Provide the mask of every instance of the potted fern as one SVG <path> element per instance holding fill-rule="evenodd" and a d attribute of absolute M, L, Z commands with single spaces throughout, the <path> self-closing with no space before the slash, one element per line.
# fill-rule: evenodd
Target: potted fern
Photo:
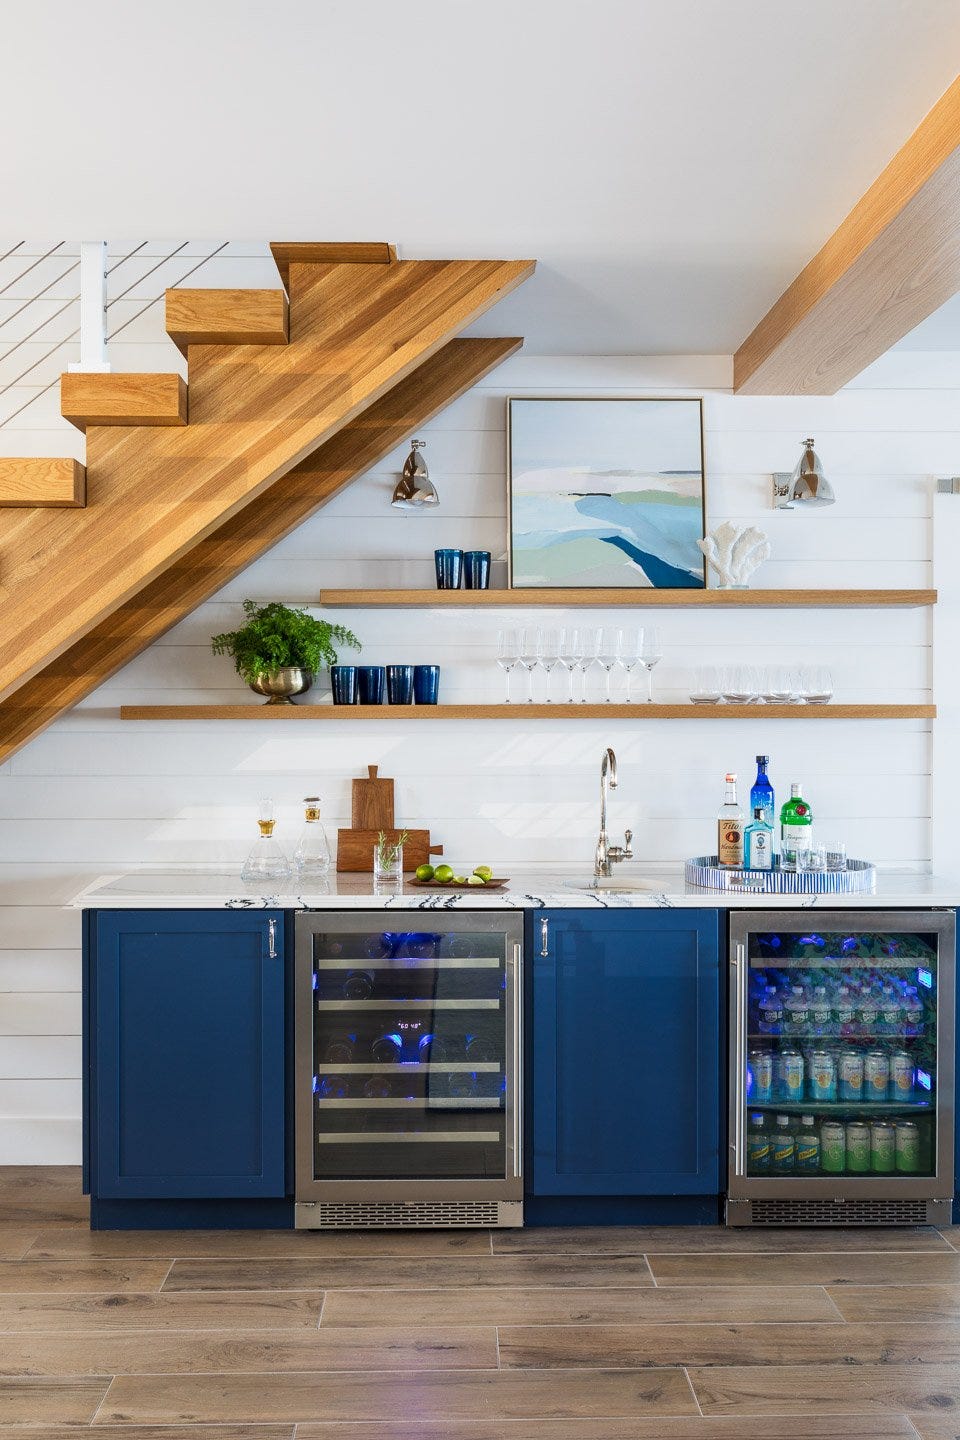
<path fill-rule="evenodd" d="M 273 602 L 263 605 L 249 599 L 242 602 L 246 621 L 238 630 L 213 636 L 211 644 L 214 654 L 231 656 L 238 674 L 257 693 L 269 696 L 266 704 L 291 704 L 293 695 L 305 693 L 313 683 L 319 670 L 337 662 L 337 655 L 333 641 L 360 650 L 360 642 L 350 629 L 315 618 L 304 610 Z"/>

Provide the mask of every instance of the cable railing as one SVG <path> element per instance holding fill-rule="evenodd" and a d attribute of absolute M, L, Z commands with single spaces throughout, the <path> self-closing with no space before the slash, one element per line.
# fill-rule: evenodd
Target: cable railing
<path fill-rule="evenodd" d="M 78 253 L 63 270 L 10 314 L 0 318 L 0 363 L 6 361 L 72 307 L 79 307 L 80 291 L 66 298 L 59 308 L 46 316 L 17 340 L 4 345 L 3 331 L 81 266 Z M 79 338 L 81 331 L 79 323 L 68 333 L 58 338 L 43 353 L 10 379 L 0 384 L 0 398 L 24 382 L 30 375 Z M 188 247 L 190 241 L 183 241 L 173 247 L 123 289 L 108 299 L 105 306 L 108 319 L 110 310 Z M 62 250 L 66 242 L 59 241 L 35 258 L 21 271 L 0 288 L 0 298 L 39 266 Z M 111 330 L 107 325 L 107 344 L 164 299 L 166 285 L 161 293 L 147 298 L 139 308 Z M 47 383 L 36 388 L 32 394 L 0 421 L 0 430 L 26 411 L 59 383 L 59 374 Z M 230 242 L 224 240 L 208 254 L 201 256 L 177 277 L 173 284 L 180 285 L 223 251 Z M 149 242 L 141 241 L 105 268 L 108 278 L 143 250 Z M 15 255 L 27 242 L 19 241 L 0 255 L 0 265 Z"/>

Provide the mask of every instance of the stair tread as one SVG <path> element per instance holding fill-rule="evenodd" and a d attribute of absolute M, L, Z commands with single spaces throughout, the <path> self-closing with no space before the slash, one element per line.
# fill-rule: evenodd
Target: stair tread
<path fill-rule="evenodd" d="M 79 508 L 85 506 L 86 474 L 84 464 L 70 457 L 0 457 L 0 508 Z"/>
<path fill-rule="evenodd" d="M 284 285 L 289 291 L 289 267 L 291 263 L 356 264 L 389 264 L 397 261 L 394 247 L 386 243 L 376 242 L 272 242 L 270 248 Z"/>
<path fill-rule="evenodd" d="M 288 302 L 284 289 L 202 289 L 179 288 L 166 290 L 166 331 L 185 355 L 189 344 L 286 344 L 288 339 Z"/>
<path fill-rule="evenodd" d="M 112 372 L 104 373 L 68 372 L 61 376 L 61 414 L 81 430 L 94 426 L 180 427 L 187 425 L 187 385 L 177 372 Z"/>

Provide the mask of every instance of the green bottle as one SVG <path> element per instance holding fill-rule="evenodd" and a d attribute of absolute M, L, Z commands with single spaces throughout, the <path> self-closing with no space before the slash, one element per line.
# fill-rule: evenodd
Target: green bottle
<path fill-rule="evenodd" d="M 809 850 L 812 846 L 813 830 L 813 818 L 810 806 L 802 796 L 802 786 L 794 782 L 791 786 L 791 796 L 783 805 L 780 812 L 781 834 L 780 864 L 782 869 L 795 871 L 798 867 L 798 854 Z"/>

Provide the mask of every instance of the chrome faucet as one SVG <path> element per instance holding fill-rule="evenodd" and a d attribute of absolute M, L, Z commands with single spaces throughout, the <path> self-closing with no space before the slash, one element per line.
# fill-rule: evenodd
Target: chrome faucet
<path fill-rule="evenodd" d="M 629 828 L 625 832 L 625 846 L 610 845 L 607 831 L 607 799 L 608 789 L 616 789 L 618 785 L 616 756 L 613 750 L 608 747 L 602 757 L 600 776 L 601 804 L 600 831 L 597 843 L 595 859 L 595 880 L 612 877 L 612 864 L 633 858 L 631 844 L 633 833 Z"/>

